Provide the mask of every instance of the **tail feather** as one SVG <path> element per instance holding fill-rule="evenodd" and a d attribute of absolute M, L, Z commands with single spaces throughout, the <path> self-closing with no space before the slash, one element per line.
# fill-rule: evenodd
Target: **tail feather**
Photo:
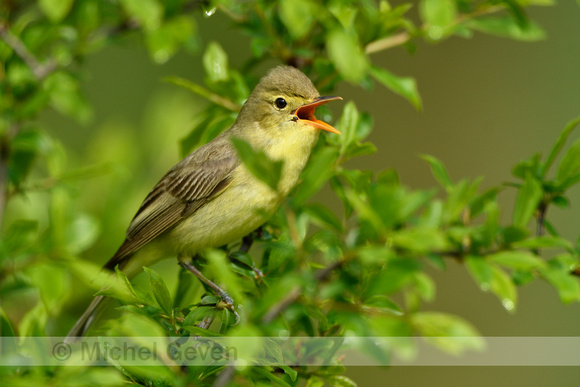
<path fill-rule="evenodd" d="M 106 303 L 102 302 L 109 298 L 107 297 L 101 296 L 96 296 L 81 317 L 77 321 L 66 337 L 65 342 L 70 343 L 75 342 L 81 339 L 89 329 L 91 325 L 94 321 Z"/>

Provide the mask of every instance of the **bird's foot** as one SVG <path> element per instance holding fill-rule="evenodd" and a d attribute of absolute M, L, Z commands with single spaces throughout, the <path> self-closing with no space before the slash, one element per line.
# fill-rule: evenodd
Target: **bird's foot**
<path fill-rule="evenodd" d="M 234 305 L 233 299 L 226 291 L 222 290 L 218 294 L 222 300 L 222 307 L 232 312 L 234 315 L 236 319 L 233 325 L 237 325 L 241 319 Z"/>
<path fill-rule="evenodd" d="M 179 264 L 184 268 L 189 271 L 193 274 L 204 284 L 213 291 L 217 295 L 222 299 L 223 307 L 231 311 L 236 317 L 236 322 L 232 325 L 236 325 L 240 321 L 240 317 L 238 313 L 235 308 L 233 298 L 224 290 L 219 286 L 209 279 L 202 274 L 201 271 L 194 266 L 193 263 L 185 261 L 180 261 Z"/>

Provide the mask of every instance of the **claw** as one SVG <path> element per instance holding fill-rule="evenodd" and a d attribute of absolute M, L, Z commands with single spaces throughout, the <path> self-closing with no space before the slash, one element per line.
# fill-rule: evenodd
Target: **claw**
<path fill-rule="evenodd" d="M 224 291 L 221 291 L 219 295 L 222 299 L 223 304 L 225 304 L 224 307 L 229 310 L 235 315 L 236 319 L 235 323 L 231 325 L 233 326 L 237 325 L 240 322 L 241 318 L 236 309 L 233 303 L 233 299 L 232 298 L 229 294 Z"/>
<path fill-rule="evenodd" d="M 235 308 L 233 300 L 231 296 L 227 292 L 207 278 L 191 263 L 186 261 L 180 261 L 180 265 L 192 273 L 201 281 L 214 291 L 222 300 L 223 304 L 225 304 L 225 308 L 229 309 L 236 317 L 236 321 L 234 325 L 240 322 L 240 317 Z"/>
<path fill-rule="evenodd" d="M 256 280 L 265 278 L 263 272 L 259 269 L 254 267 L 253 270 L 255 274 L 255 278 Z"/>

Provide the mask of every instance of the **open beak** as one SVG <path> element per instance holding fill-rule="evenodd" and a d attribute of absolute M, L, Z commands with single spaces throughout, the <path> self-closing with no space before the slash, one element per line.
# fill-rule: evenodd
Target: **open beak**
<path fill-rule="evenodd" d="M 342 97 L 336 96 L 328 96 L 326 97 L 318 97 L 313 101 L 300 107 L 292 113 L 296 115 L 297 119 L 307 124 L 316 128 L 328 131 L 337 134 L 341 134 L 339 131 L 330 125 L 322 121 L 316 119 L 314 113 L 317 107 L 331 101 L 338 100 L 342 100 Z"/>

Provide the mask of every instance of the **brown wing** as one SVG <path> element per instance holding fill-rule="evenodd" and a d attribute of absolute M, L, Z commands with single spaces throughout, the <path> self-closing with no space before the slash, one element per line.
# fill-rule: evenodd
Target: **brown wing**
<path fill-rule="evenodd" d="M 155 238 L 174 226 L 184 218 L 192 214 L 229 185 L 231 178 L 231 173 L 239 164 L 238 160 L 229 150 L 229 144 L 224 143 L 220 146 L 202 147 L 183 160 L 167 173 L 147 196 L 128 228 L 125 240 L 114 256 L 106 263 L 105 268 L 112 269 L 140 248 Z"/>

